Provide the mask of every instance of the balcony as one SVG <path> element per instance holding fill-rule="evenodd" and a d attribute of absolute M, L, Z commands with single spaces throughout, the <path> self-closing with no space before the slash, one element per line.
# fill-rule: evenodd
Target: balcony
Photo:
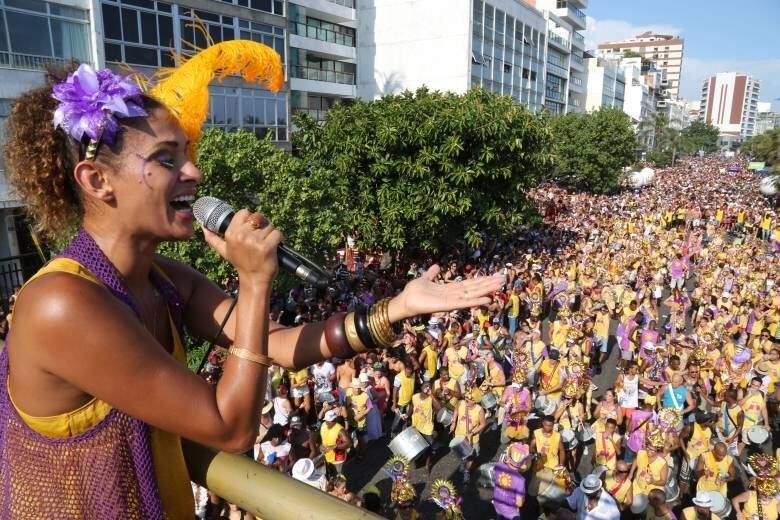
<path fill-rule="evenodd" d="M 7 52 L 0 52 L 0 68 L 25 70 L 34 71 L 41 71 L 45 70 L 46 65 L 52 64 L 61 65 L 68 63 L 70 59 L 47 56 L 32 55 Z"/>
<path fill-rule="evenodd" d="M 326 0 L 328 1 L 335 4 L 345 7 L 353 9 L 355 8 L 355 0 Z"/>
<path fill-rule="evenodd" d="M 584 72 L 585 70 L 584 60 L 582 56 L 572 53 L 570 57 L 570 68 L 577 71 Z"/>
<path fill-rule="evenodd" d="M 306 92 L 310 92 L 334 96 L 352 98 L 357 96 L 356 87 L 355 74 L 351 73 L 320 69 L 298 65 L 291 65 L 289 68 L 290 80 L 290 89 Z"/>
<path fill-rule="evenodd" d="M 585 40 L 584 36 L 580 33 L 576 31 L 572 33 L 572 46 L 580 49 L 585 50 Z"/>
<path fill-rule="evenodd" d="M 564 96 L 563 92 L 548 90 L 547 90 L 545 94 L 546 99 L 551 100 L 562 102 L 564 101 Z"/>
<path fill-rule="evenodd" d="M 575 29 L 582 30 L 586 29 L 586 17 L 584 12 L 578 8 L 572 6 L 570 1 L 566 7 L 554 9 L 553 13 L 562 18 L 573 26 Z"/>
<path fill-rule="evenodd" d="M 311 25 L 298 22 L 289 21 L 289 28 L 292 34 L 329 43 L 351 47 L 355 47 L 355 41 L 353 36 L 347 34 L 341 33 Z"/>
<path fill-rule="evenodd" d="M 582 94 L 586 93 L 585 92 L 585 87 L 583 84 L 583 79 L 573 75 L 570 79 L 569 86 L 570 91 Z"/>
<path fill-rule="evenodd" d="M 555 75 L 568 80 L 569 71 L 565 68 L 557 64 L 552 63 L 548 61 L 547 66 L 547 72 Z"/>
<path fill-rule="evenodd" d="M 306 15 L 329 22 L 339 24 L 344 24 L 351 26 L 356 20 L 356 6 L 357 0 L 295 0 L 294 4 L 299 7 L 305 8 Z M 289 19 L 300 20 L 295 16 L 290 16 Z"/>
<path fill-rule="evenodd" d="M 548 30 L 548 41 L 556 46 L 560 49 L 565 51 L 569 51 L 570 47 L 570 41 L 567 39 L 557 34 L 550 30 Z"/>
<path fill-rule="evenodd" d="M 291 110 L 293 114 L 302 113 L 306 114 L 315 119 L 316 121 L 321 122 L 325 120 L 328 111 L 321 109 L 314 109 L 299 107 L 293 107 Z"/>

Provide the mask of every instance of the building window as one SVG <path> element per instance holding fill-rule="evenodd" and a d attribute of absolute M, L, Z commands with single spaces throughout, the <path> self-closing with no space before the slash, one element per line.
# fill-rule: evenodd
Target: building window
<path fill-rule="evenodd" d="M 241 6 L 281 16 L 284 16 L 284 4 L 283 0 L 219 0 L 222 2 Z"/>
<path fill-rule="evenodd" d="M 284 63 L 285 59 L 285 29 L 280 27 L 239 19 L 238 22 L 240 38 L 251 40 L 264 44 L 271 47 L 279 53 Z"/>
<path fill-rule="evenodd" d="M 239 128 L 244 128 L 254 132 L 260 139 L 270 134 L 273 141 L 287 141 L 287 102 L 285 93 L 272 93 L 266 90 L 247 88 L 237 88 L 213 86 L 210 89 L 210 111 L 207 125 L 221 128 L 227 131 L 233 131 Z"/>
<path fill-rule="evenodd" d="M 180 9 L 180 27 L 182 40 L 188 42 L 195 44 L 198 48 L 204 48 L 208 46 L 205 36 L 201 30 L 196 27 L 196 24 L 202 24 L 205 28 L 211 40 L 215 43 L 236 39 L 235 35 L 234 18 L 220 15 L 204 11 L 186 8 Z"/>
<path fill-rule="evenodd" d="M 0 8 L 0 66 L 33 70 L 41 69 L 45 64 L 53 62 L 62 62 L 73 59 L 83 62 L 89 62 L 91 57 L 89 42 L 89 28 L 87 11 L 71 7 L 40 1 L 16 0 L 5 0 L 5 6 Z"/>
<path fill-rule="evenodd" d="M 104 45 L 106 61 L 154 67 L 174 66 L 173 57 L 175 43 L 173 33 L 173 18 L 171 4 L 149 0 L 104 0 L 102 7 L 104 30 Z M 182 31 L 182 39 L 205 47 L 205 38 L 199 33 L 197 38 L 192 34 L 188 34 Z M 204 17 L 203 23 L 208 23 Z"/>

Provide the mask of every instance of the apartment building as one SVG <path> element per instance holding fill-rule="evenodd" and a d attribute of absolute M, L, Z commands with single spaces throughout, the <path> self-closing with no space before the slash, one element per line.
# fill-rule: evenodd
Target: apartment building
<path fill-rule="evenodd" d="M 720 72 L 704 80 L 702 85 L 700 110 L 699 115 L 700 119 L 717 127 L 720 133 L 719 139 L 720 145 L 725 147 L 735 145 L 746 139 L 756 135 L 756 125 L 758 117 L 758 102 L 761 88 L 760 81 L 744 73 L 732 72 Z"/>

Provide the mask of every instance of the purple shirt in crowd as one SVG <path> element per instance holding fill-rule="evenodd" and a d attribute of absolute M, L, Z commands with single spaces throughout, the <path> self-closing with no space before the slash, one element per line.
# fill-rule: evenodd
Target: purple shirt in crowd
<path fill-rule="evenodd" d="M 525 479 L 517 470 L 502 462 L 498 462 L 494 469 L 494 480 L 493 503 L 496 513 L 507 518 L 514 518 L 519 516 L 519 510 L 516 504 L 516 497 L 525 497 Z"/>

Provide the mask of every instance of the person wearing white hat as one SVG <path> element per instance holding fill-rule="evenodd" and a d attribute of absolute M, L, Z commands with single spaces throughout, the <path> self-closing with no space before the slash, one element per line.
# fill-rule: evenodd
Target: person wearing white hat
<path fill-rule="evenodd" d="M 335 476 L 340 473 L 346 458 L 346 450 L 351 446 L 351 441 L 342 425 L 335 421 L 340 416 L 335 409 L 330 409 L 325 412 L 322 424 L 320 430 L 321 443 L 320 450 L 324 455 L 326 463 L 326 474 Z"/>
<path fill-rule="evenodd" d="M 712 501 L 708 492 L 703 493 L 699 493 L 692 499 L 693 505 L 682 510 L 681 515 L 681 520 L 722 520 L 719 516 L 711 512 Z"/>
<path fill-rule="evenodd" d="M 580 484 L 566 500 L 568 507 L 576 512 L 576 520 L 619 520 L 621 515 L 618 505 L 614 498 L 608 493 L 603 492 L 602 481 L 598 476 L 591 474 L 586 476 Z"/>
<path fill-rule="evenodd" d="M 293 465 L 292 472 L 292 476 L 294 479 L 321 490 L 326 492 L 327 482 L 325 475 L 316 471 L 314 462 L 308 458 L 301 458 Z"/>

